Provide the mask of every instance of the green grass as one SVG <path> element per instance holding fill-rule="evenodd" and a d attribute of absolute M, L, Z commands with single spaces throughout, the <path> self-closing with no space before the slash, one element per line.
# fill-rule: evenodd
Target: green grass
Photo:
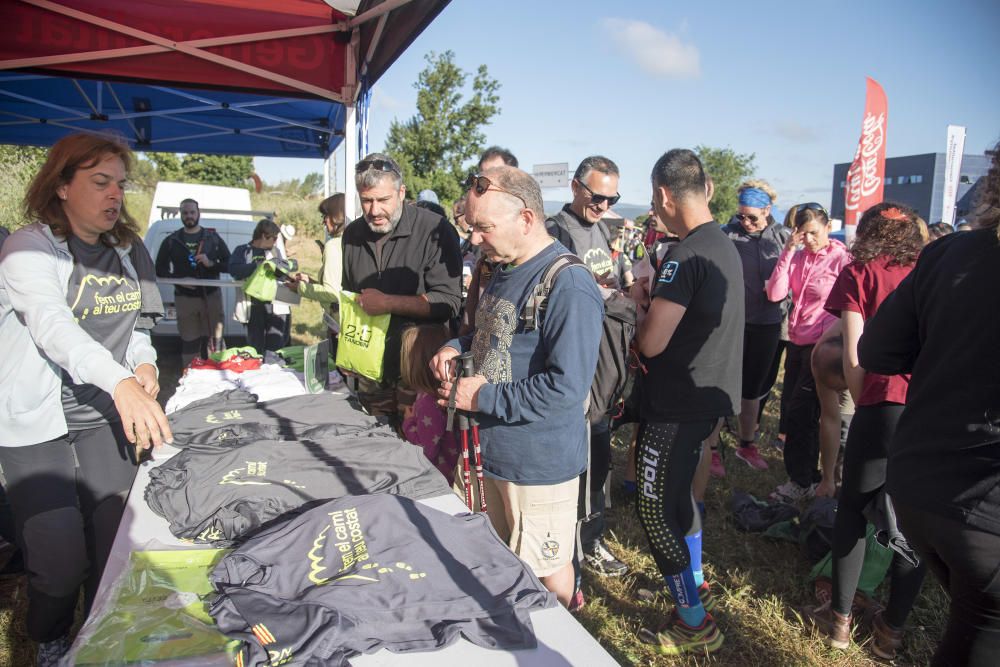
<path fill-rule="evenodd" d="M 708 513 L 704 530 L 704 569 L 719 601 L 714 615 L 727 638 L 722 650 L 709 657 L 666 658 L 635 638 L 641 627 L 657 628 L 671 608 L 632 505 L 620 492 L 631 426 L 617 431 L 613 446 L 613 507 L 608 511 L 609 542 L 614 552 L 630 566 L 630 572 L 620 579 L 602 579 L 584 571 L 585 607 L 576 617 L 622 665 L 649 666 L 718 665 L 776 667 L 806 665 L 859 666 L 875 664 L 862 644 L 843 653 L 827 648 L 819 638 L 804 628 L 794 609 L 812 603 L 811 586 L 807 578 L 811 565 L 794 545 L 739 531 L 728 518 L 728 501 L 733 490 L 741 489 L 762 497 L 784 480 L 780 452 L 763 444 L 761 449 L 771 468 L 764 472 L 754 471 L 730 454 L 726 459 L 727 478 L 711 480 L 706 497 Z M 896 665 L 928 664 L 946 621 L 947 599 L 934 579 L 929 575 L 909 622 L 903 651 Z M 23 578 L 0 580 L 0 667 L 31 665 L 34 650 L 24 634 L 25 594 Z M 319 304 L 305 301 L 293 309 L 293 342 L 310 344 L 324 337 Z M 290 254 L 298 259 L 304 271 L 316 276 L 320 263 L 319 247 L 301 231 L 289 245 Z M 776 422 L 773 400 L 765 417 L 763 443 L 772 441 Z M 175 382 L 176 372 L 164 371 L 161 382 Z M 731 451 L 736 442 L 724 433 L 724 448 Z M 637 595 L 642 587 L 655 593 L 651 600 Z M 877 593 L 884 603 L 884 585 Z M 173 390 L 165 387 L 164 397 Z"/>
<path fill-rule="evenodd" d="M 657 628 L 673 607 L 653 560 L 632 503 L 619 493 L 626 460 L 626 446 L 633 432 L 630 426 L 617 431 L 613 445 L 613 505 L 608 518 L 610 547 L 630 568 L 630 572 L 620 579 L 604 579 L 585 571 L 583 588 L 587 603 L 576 617 L 622 665 L 697 665 L 708 664 L 750 666 L 821 665 L 877 665 L 863 646 L 854 645 L 845 653 L 828 648 L 816 635 L 804 629 L 795 609 L 815 603 L 808 575 L 812 565 L 794 545 L 739 531 L 729 519 L 728 501 L 733 490 L 744 490 L 763 498 L 784 479 L 780 451 L 763 445 L 761 449 L 771 468 L 767 471 L 755 471 L 731 454 L 726 459 L 727 477 L 711 480 L 706 496 L 707 516 L 704 528 L 703 549 L 704 570 L 719 602 L 714 615 L 727 640 L 721 650 L 709 657 L 667 658 L 636 639 L 640 627 Z M 910 620 L 902 654 L 895 660 L 897 665 L 920 665 L 928 663 L 946 620 L 947 599 L 935 580 L 929 575 Z M 774 437 L 775 414 L 765 416 L 763 443 Z M 732 450 L 736 443 L 727 433 L 723 435 L 724 449 Z M 636 594 L 641 587 L 656 593 L 651 600 Z M 885 583 L 877 593 L 885 603 Z M 864 643 L 868 638 L 858 634 L 855 639 Z"/>

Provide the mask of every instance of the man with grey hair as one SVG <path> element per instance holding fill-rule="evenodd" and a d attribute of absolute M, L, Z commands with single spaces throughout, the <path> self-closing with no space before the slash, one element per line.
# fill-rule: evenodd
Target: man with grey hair
<path fill-rule="evenodd" d="M 446 219 L 430 211 L 404 204 L 406 190 L 398 164 L 387 155 L 373 152 L 356 164 L 356 183 L 363 214 L 347 226 L 343 235 L 343 289 L 357 293 L 359 306 L 369 315 L 392 314 L 386 337 L 382 378 L 379 382 L 361 376 L 348 378 L 369 413 L 388 416 L 398 427 L 402 406 L 410 405 L 414 397 L 408 388 L 399 386 L 401 333 L 404 329 L 419 323 L 448 321 L 457 315 L 461 304 L 461 285 L 462 263 L 457 232 Z"/>
<path fill-rule="evenodd" d="M 609 289 L 619 289 L 611 244 L 612 235 L 602 218 L 618 200 L 619 169 L 613 161 L 603 156 L 595 155 L 584 158 L 576 169 L 571 185 L 574 200 L 564 206 L 560 212 L 546 221 L 549 233 L 582 259 L 594 275 L 598 284 Z M 591 423 L 589 485 L 590 515 L 581 525 L 582 562 L 600 576 L 620 576 L 627 571 L 627 566 L 613 555 L 604 540 L 605 522 L 605 485 L 611 466 L 611 442 L 610 419 L 605 415 Z M 581 508 L 586 505 L 581 497 Z"/>
<path fill-rule="evenodd" d="M 439 403 L 447 406 L 455 378 L 456 356 L 471 350 L 477 375 L 456 380 L 455 406 L 477 414 L 482 445 L 488 515 L 499 535 L 567 607 L 574 593 L 573 557 L 580 475 L 587 465 L 584 406 L 595 371 L 603 318 L 603 303 L 591 274 L 578 264 L 565 267 L 556 276 L 536 326 L 527 331 L 522 313 L 549 266 L 568 250 L 549 236 L 545 228 L 540 188 L 531 176 L 515 168 L 502 166 L 471 177 L 465 215 L 483 255 L 498 264 L 493 277 L 480 298 L 473 331 L 444 345 L 431 362 L 434 374 L 441 383 Z"/>

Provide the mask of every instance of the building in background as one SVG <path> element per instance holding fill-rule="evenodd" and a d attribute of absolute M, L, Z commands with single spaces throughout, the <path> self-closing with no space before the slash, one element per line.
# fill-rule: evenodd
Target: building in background
<path fill-rule="evenodd" d="M 946 155 L 942 152 L 890 158 L 886 158 L 884 198 L 912 206 L 930 225 L 942 219 L 942 209 Z M 963 219 L 972 222 L 975 195 L 973 191 L 976 184 L 989 170 L 992 155 L 988 153 L 983 155 L 963 154 L 957 198 L 956 224 Z M 851 162 L 835 164 L 833 179 L 831 217 L 843 219 L 845 214 L 844 197 L 847 173 Z"/>

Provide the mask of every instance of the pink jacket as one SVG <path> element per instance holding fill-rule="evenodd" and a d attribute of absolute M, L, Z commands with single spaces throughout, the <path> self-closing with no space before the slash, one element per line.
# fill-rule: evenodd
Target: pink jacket
<path fill-rule="evenodd" d="M 765 283 L 765 290 L 769 299 L 774 302 L 782 301 L 791 290 L 793 306 L 789 319 L 789 339 L 795 345 L 810 345 L 816 343 L 822 334 L 837 319 L 824 309 L 825 302 L 841 270 L 852 260 L 844 244 L 831 238 L 830 243 L 816 254 L 806 250 L 783 250 L 771 276 Z"/>

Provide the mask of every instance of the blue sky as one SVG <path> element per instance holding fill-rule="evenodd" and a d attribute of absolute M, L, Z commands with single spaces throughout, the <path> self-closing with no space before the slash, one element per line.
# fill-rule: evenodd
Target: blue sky
<path fill-rule="evenodd" d="M 457 64 L 470 73 L 483 63 L 500 83 L 501 112 L 486 129 L 487 142 L 509 147 L 528 170 L 536 163 L 569 162 L 571 171 L 584 156 L 600 152 L 620 165 L 623 202 L 643 205 L 650 200 L 649 172 L 658 155 L 671 148 L 704 144 L 756 155 L 757 176 L 768 179 L 778 191 L 780 209 L 807 199 L 829 205 L 834 163 L 852 160 L 860 131 L 867 75 L 881 82 L 888 99 L 887 156 L 944 151 L 947 124 L 967 126 L 966 153 L 980 153 L 1000 139 L 1000 2 L 989 0 L 938 2 L 861 1 L 673 3 L 649 0 L 623 2 L 454 0 L 375 85 L 369 130 L 369 148 L 382 149 L 390 121 L 414 115 L 416 91 L 412 88 L 428 51 L 454 50 Z M 269 183 L 323 169 L 321 160 L 256 159 L 257 172 Z M 545 199 L 568 199 L 568 189 L 545 191 Z"/>

